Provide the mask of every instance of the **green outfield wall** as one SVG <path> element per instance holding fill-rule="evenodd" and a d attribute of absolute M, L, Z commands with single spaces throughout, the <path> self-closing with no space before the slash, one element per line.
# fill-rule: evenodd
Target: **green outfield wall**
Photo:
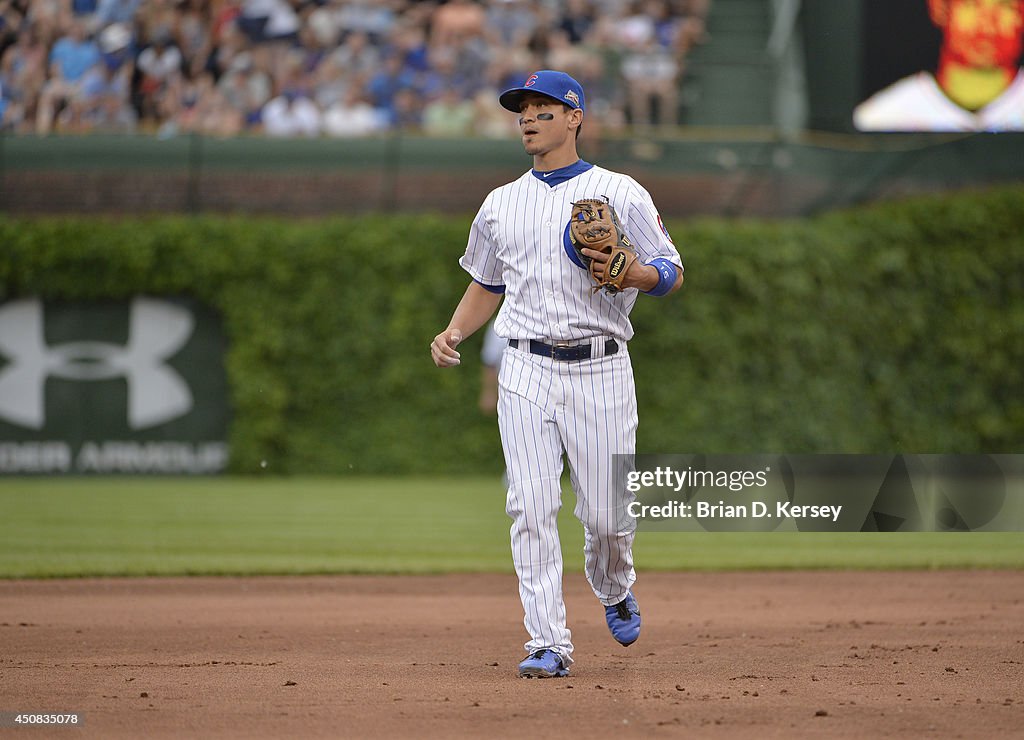
<path fill-rule="evenodd" d="M 531 165 L 518 140 L 439 140 L 408 136 L 354 140 L 272 140 L 254 137 L 222 139 L 188 136 L 163 140 L 144 136 L 30 137 L 0 134 L 0 212 L 16 215 L 78 213 L 84 214 L 223 213 L 319 216 L 366 213 L 439 212 L 458 215 L 474 212 L 488 191 L 521 175 Z M 785 140 L 769 129 L 686 128 L 639 137 L 600 135 L 596 125 L 586 128 L 579 144 L 584 159 L 634 176 L 646 186 L 666 217 L 710 215 L 798 216 L 919 193 L 939 192 L 1000 183 L 1024 182 L 1024 133 L 847 135 L 806 133 Z"/>
<path fill-rule="evenodd" d="M 790 221 L 669 220 L 669 225 L 688 269 L 683 292 L 665 299 L 641 297 L 633 316 L 637 335 L 631 346 L 640 406 L 639 449 L 643 452 L 923 453 L 1020 452 L 1024 449 L 1024 411 L 1019 392 L 1024 361 L 1024 187 L 929 196 Z M 394 215 L 295 220 L 238 216 L 160 217 L 0 217 L 0 306 L 31 296 L 50 304 L 125 301 L 141 295 L 203 307 L 218 315 L 225 347 L 229 471 L 291 473 L 490 472 L 502 468 L 496 422 L 477 410 L 479 337 L 466 340 L 461 368 L 439 372 L 429 360 L 428 343 L 446 323 L 468 280 L 456 262 L 464 247 L 470 217 Z M 8 372 L 17 358 L 1 357 L 0 374 Z"/>

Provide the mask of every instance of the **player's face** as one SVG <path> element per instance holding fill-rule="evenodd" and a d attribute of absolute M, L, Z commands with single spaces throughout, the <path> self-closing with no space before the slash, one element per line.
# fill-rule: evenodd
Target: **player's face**
<path fill-rule="evenodd" d="M 986 68 L 1016 66 L 1021 53 L 1024 30 L 1024 0 L 948 0 L 948 13 L 945 32 L 945 50 L 951 60 L 968 66 Z"/>
<path fill-rule="evenodd" d="M 567 112 L 565 106 L 551 98 L 537 94 L 527 94 L 521 101 L 519 123 L 526 154 L 535 155 L 553 151 L 565 144 L 569 137 L 575 133 L 570 126 L 570 116 L 576 113 L 575 111 Z"/>

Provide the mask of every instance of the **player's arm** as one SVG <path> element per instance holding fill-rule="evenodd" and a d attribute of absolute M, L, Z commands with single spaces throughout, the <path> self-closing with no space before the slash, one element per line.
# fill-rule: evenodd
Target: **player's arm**
<path fill-rule="evenodd" d="M 658 260 L 658 264 L 644 264 L 637 261 L 632 264 L 626 274 L 624 281 L 624 287 L 634 287 L 648 294 L 657 287 L 664 279 L 673 281 L 671 287 L 663 295 L 668 295 L 681 288 L 684 278 L 683 272 L 678 267 L 667 260 Z M 670 274 L 674 272 L 674 278 Z"/>
<path fill-rule="evenodd" d="M 633 287 L 652 296 L 665 296 L 675 292 L 682 287 L 684 276 L 681 259 L 649 193 L 636 182 L 632 181 L 634 187 L 629 222 L 633 241 L 640 254 L 640 259 L 631 264 L 625 275 L 623 287 Z"/>
<path fill-rule="evenodd" d="M 446 329 L 435 337 L 430 347 L 432 359 L 437 367 L 443 368 L 456 366 L 461 363 L 460 353 L 455 350 L 460 342 L 478 330 L 491 318 L 502 299 L 502 294 L 493 292 L 475 281 L 470 283 L 463 297 L 460 301 Z"/>
<path fill-rule="evenodd" d="M 668 295 L 679 289 L 683 283 L 683 272 L 678 267 L 667 260 L 659 260 L 659 264 L 644 264 L 639 261 L 634 262 L 628 269 L 622 284 L 623 288 L 636 288 L 641 291 L 648 293 L 655 289 L 663 279 L 672 281 L 671 286 L 667 291 L 658 295 Z M 609 254 L 585 248 L 581 251 L 601 266 L 608 260 Z M 601 276 L 603 267 L 595 266 L 597 277 Z M 664 270 L 670 271 L 663 275 Z"/>

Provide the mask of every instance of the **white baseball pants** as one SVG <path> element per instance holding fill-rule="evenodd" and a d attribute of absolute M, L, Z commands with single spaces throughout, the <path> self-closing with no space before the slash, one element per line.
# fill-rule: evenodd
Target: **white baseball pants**
<path fill-rule="evenodd" d="M 531 639 L 524 645 L 528 653 L 543 648 L 553 649 L 571 663 L 573 649 L 562 592 L 562 556 L 556 517 L 561 507 L 562 454 L 566 455 L 577 502 L 574 512 L 585 529 L 585 572 L 590 585 L 601 604 L 612 605 L 621 601 L 636 579 L 631 552 L 636 522 L 627 515 L 627 504 L 635 498 L 613 476 L 613 454 L 634 454 L 638 420 L 633 373 L 624 341 L 615 355 L 566 363 L 508 347 L 505 351 L 499 377 L 498 417 L 509 482 L 506 510 L 512 519 L 511 548 L 525 614 L 524 623 Z"/>

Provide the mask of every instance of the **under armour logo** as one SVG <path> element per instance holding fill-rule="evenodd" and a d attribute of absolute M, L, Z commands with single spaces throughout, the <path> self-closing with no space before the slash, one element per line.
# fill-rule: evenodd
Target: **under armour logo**
<path fill-rule="evenodd" d="M 152 427 L 185 414 L 192 409 L 193 399 L 187 383 L 165 362 L 184 346 L 192 334 L 194 321 L 190 311 L 165 301 L 136 297 L 130 307 L 128 343 L 123 345 L 91 341 L 71 342 L 55 346 L 45 345 L 43 304 L 39 299 L 18 300 L 0 307 L 0 350 L 11 362 L 0 371 L 0 418 L 28 428 L 41 429 L 45 423 L 45 382 L 48 377 L 85 381 L 126 377 L 128 389 L 128 424 L 133 429 Z"/>

